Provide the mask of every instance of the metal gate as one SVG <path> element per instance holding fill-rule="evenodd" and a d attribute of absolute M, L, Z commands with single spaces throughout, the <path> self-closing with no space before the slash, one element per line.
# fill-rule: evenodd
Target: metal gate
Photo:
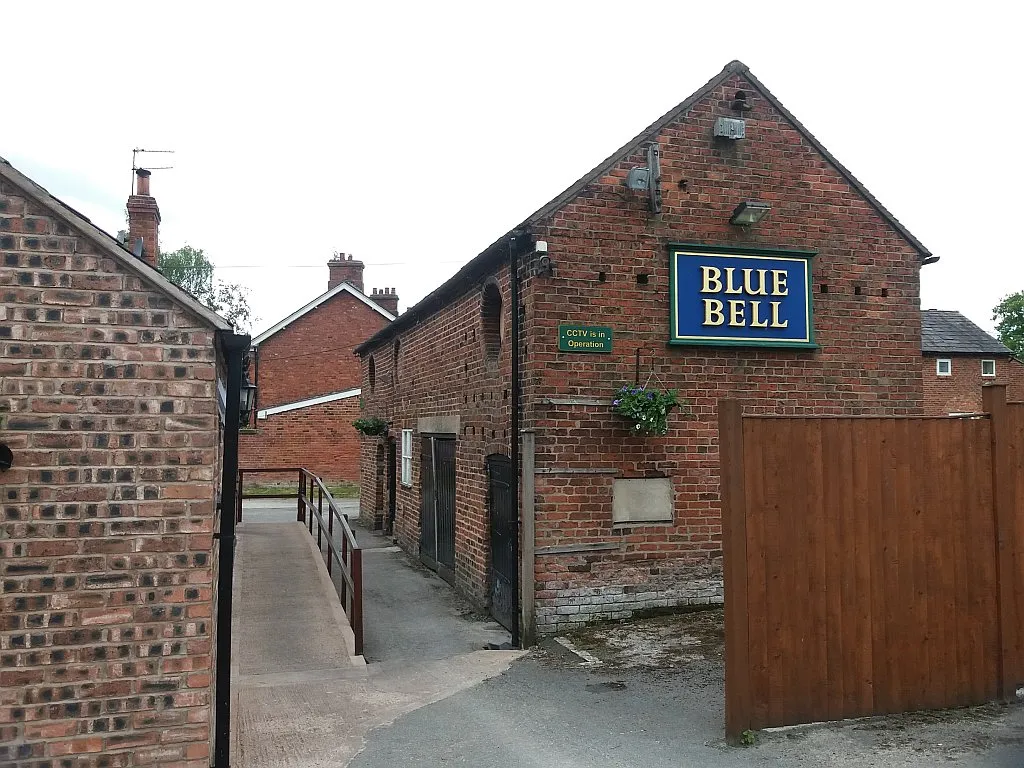
<path fill-rule="evenodd" d="M 421 462 L 422 492 L 420 553 L 422 561 L 450 582 L 454 580 L 455 548 L 455 453 L 456 443 L 455 438 L 428 436 L 422 439 Z"/>
<path fill-rule="evenodd" d="M 518 521 L 513 502 L 512 484 L 514 480 L 511 461 L 507 456 L 496 454 L 487 457 L 487 473 L 488 477 L 491 557 L 490 606 L 492 616 L 510 631 L 516 621 L 517 606 L 518 570 L 516 547 L 518 532 Z"/>

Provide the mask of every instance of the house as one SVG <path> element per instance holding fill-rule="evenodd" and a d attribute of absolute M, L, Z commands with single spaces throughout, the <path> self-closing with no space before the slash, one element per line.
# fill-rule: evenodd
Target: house
<path fill-rule="evenodd" d="M 242 360 L 250 339 L 234 334 L 231 325 L 164 278 L 156 268 L 159 209 L 149 191 L 149 171 L 138 170 L 137 189 L 128 201 L 131 251 L 0 158 L 0 440 L 12 465 L 0 474 L 3 510 L 0 534 L 0 763 L 9 766 L 212 765 L 214 742 L 226 756 L 227 721 L 214 715 L 215 679 L 226 685 L 230 635 L 217 627 L 219 593 L 230 599 L 232 521 L 222 530 L 217 509 L 224 473 L 229 479 L 223 501 L 231 508 Z"/>
<path fill-rule="evenodd" d="M 982 411 L 981 386 L 987 383 L 1006 384 L 1008 400 L 1024 402 L 1024 364 L 1012 356 L 1012 351 L 957 311 L 929 309 L 921 312 L 924 400 L 924 410 L 927 415 L 945 415 L 955 413 L 976 413 Z"/>
<path fill-rule="evenodd" d="M 717 420 L 719 399 L 738 398 L 746 412 L 763 414 L 912 415 L 923 413 L 919 295 L 921 265 L 937 260 L 739 61 L 734 63 L 477 256 L 415 306 L 362 345 L 364 413 L 391 422 L 388 436 L 363 440 L 361 515 L 393 521 L 396 541 L 447 578 L 466 596 L 522 637 L 574 628 L 592 620 L 626 617 L 639 610 L 722 601 L 722 555 Z M 670 413 L 666 435 L 641 435 L 613 408 L 622 386 L 677 391 L 683 406 Z M 513 323 L 519 321 L 518 370 L 513 374 Z M 509 265 L 514 258 L 519 288 L 515 294 Z"/>
<path fill-rule="evenodd" d="M 342 253 L 328 262 L 329 276 L 327 290 L 253 339 L 248 374 L 256 385 L 255 417 L 240 438 L 240 465 L 247 468 L 304 466 L 325 480 L 359 482 L 359 435 L 351 423 L 360 416 L 361 370 L 354 348 L 396 318 L 399 298 L 393 289 L 374 289 L 370 297 L 363 292 L 364 263 Z M 275 475 L 260 475 L 261 479 L 272 479 Z"/>

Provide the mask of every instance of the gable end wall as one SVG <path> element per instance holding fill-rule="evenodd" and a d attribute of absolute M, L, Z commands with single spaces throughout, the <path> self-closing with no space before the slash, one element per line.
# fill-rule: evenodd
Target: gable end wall
<path fill-rule="evenodd" d="M 0 184 L 0 439 L 14 450 L 14 468 L 0 474 L 2 509 L 0 535 L 0 763 L 11 766 L 72 765 L 76 767 L 150 765 L 201 767 L 209 766 L 215 602 L 215 503 L 219 461 L 214 332 L 159 292 L 94 249 L 91 242 L 5 181 Z"/>

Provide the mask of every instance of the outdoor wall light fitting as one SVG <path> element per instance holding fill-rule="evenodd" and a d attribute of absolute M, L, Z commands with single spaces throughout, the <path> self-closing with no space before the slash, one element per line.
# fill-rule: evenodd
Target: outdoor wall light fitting
<path fill-rule="evenodd" d="M 730 223 L 734 225 L 745 226 L 755 225 L 759 222 L 769 213 L 771 206 L 767 203 L 755 201 L 743 201 L 734 210 L 730 219 Z"/>

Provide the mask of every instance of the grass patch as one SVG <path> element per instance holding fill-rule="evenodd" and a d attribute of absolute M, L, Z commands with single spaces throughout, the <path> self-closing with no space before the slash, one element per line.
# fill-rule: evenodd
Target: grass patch
<path fill-rule="evenodd" d="M 298 491 L 298 483 L 281 482 L 277 483 L 246 484 L 244 491 L 245 497 L 273 497 L 288 494 L 295 497 Z M 339 483 L 325 483 L 328 490 L 335 499 L 357 499 L 360 495 L 360 490 L 357 484 L 349 482 L 341 482 Z"/>

